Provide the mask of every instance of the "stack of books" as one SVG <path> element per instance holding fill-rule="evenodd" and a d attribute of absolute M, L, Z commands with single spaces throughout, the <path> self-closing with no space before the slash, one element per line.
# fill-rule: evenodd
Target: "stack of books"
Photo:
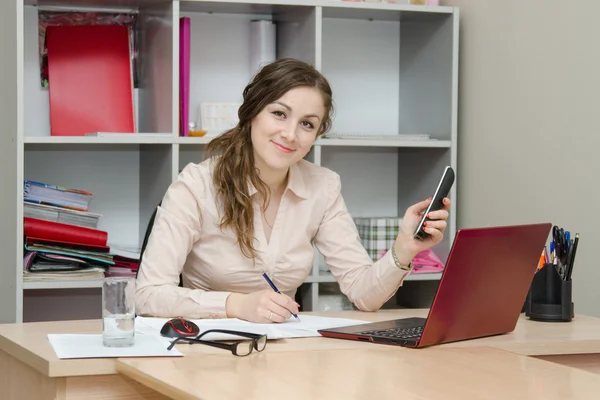
<path fill-rule="evenodd" d="M 24 235 L 24 280 L 103 279 L 106 270 L 116 264 L 107 244 L 108 233 L 97 228 L 101 215 L 88 212 L 88 206 L 93 197 L 92 193 L 80 190 L 67 188 L 31 181 L 24 181 L 24 219 L 23 223 Z"/>
<path fill-rule="evenodd" d="M 93 193 L 81 190 L 62 187 L 34 181 L 26 180 L 24 183 L 24 201 L 34 204 L 41 204 L 59 207 L 64 209 L 68 209 L 86 212 L 88 211 L 89 204 L 93 197 Z"/>
<path fill-rule="evenodd" d="M 55 186 L 29 180 L 24 182 L 24 216 L 27 217 L 62 223 L 96 229 L 101 215 L 94 213 L 88 211 L 89 204 L 93 197 L 92 193 L 85 191 Z"/>
<path fill-rule="evenodd" d="M 108 232 L 97 228 L 102 215 L 89 212 L 88 208 L 93 196 L 91 192 L 32 181 L 24 181 L 24 281 L 85 279 L 89 280 L 102 279 L 106 276 L 136 276 L 139 263 L 139 252 L 116 248 L 113 252 L 108 244 Z"/>
<path fill-rule="evenodd" d="M 113 257 L 114 265 L 110 266 L 105 273 L 105 276 L 109 277 L 113 276 L 136 277 L 139 265 L 140 253 L 139 249 L 127 249 L 113 246 L 111 250 Z"/>

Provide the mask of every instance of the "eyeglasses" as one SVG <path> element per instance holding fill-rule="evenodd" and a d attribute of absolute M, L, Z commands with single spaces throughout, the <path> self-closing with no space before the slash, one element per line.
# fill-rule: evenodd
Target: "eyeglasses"
<path fill-rule="evenodd" d="M 252 353 L 254 348 L 258 353 L 265 349 L 267 342 L 267 335 L 263 334 L 256 334 L 247 332 L 233 331 L 229 330 L 211 329 L 213 330 L 208 330 L 195 337 L 179 337 L 172 341 L 168 348 L 169 351 L 173 348 L 175 344 L 181 341 L 186 341 L 190 344 L 198 343 L 231 351 L 234 356 L 246 356 Z M 221 333 L 238 336 L 246 337 L 252 339 L 251 341 L 236 341 L 230 344 L 205 340 L 200 338 L 210 333 Z"/>

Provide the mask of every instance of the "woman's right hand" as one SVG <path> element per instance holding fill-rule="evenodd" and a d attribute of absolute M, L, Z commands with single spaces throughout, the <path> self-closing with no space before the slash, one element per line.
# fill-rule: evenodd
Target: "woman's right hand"
<path fill-rule="evenodd" d="M 291 316 L 292 313 L 297 315 L 299 305 L 287 295 L 277 293 L 270 289 L 247 294 L 233 293 L 228 296 L 226 303 L 226 313 L 229 318 L 237 318 L 257 323 L 279 323 L 287 321 Z"/>

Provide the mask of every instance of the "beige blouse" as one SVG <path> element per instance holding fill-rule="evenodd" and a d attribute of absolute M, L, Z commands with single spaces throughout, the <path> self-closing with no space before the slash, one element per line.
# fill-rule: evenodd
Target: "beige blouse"
<path fill-rule="evenodd" d="M 269 242 L 265 238 L 259 204 L 255 202 L 255 229 L 256 246 L 263 260 L 255 264 L 243 255 L 231 230 L 221 231 L 218 226 L 219 215 L 212 178 L 212 165 L 209 161 L 187 165 L 168 189 L 158 210 L 138 274 L 136 296 L 136 314 L 144 316 L 202 318 L 215 318 L 226 317 L 225 306 L 227 297 L 231 292 L 248 293 L 271 288 L 260 274 L 265 271 L 282 293 L 294 298 L 295 292 L 311 272 L 314 258 L 313 243 L 323 256 L 326 264 L 339 284 L 342 292 L 361 310 L 370 311 L 378 309 L 395 293 L 408 272 L 396 267 L 390 251 L 378 262 L 373 263 L 360 241 L 356 227 L 342 197 L 339 175 L 323 167 L 302 160 L 290 169 L 287 186 L 280 204 Z M 178 287 L 180 273 L 185 287 Z M 256 189 L 250 184 L 250 195 L 256 194 Z"/>

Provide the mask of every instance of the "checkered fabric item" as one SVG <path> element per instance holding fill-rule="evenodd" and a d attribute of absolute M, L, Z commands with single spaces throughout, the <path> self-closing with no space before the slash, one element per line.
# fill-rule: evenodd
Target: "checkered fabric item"
<path fill-rule="evenodd" d="M 379 260 L 392 246 L 398 234 L 402 218 L 396 217 L 383 217 L 379 218 L 354 218 L 355 223 L 362 243 L 373 261 Z"/>

